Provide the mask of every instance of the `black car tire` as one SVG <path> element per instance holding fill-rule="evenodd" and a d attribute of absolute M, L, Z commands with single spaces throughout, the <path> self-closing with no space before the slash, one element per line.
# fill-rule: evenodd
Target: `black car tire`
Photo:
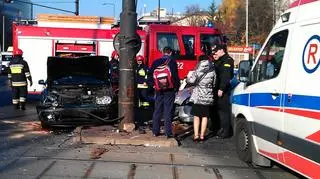
<path fill-rule="evenodd" d="M 236 125 L 235 136 L 236 150 L 239 157 L 242 161 L 250 163 L 251 161 L 252 163 L 252 147 L 251 149 L 252 143 L 252 133 L 247 121 L 243 118 L 239 118 L 237 121 Z"/>
<path fill-rule="evenodd" d="M 41 125 L 42 129 L 50 129 L 51 127 L 51 126 L 43 121 L 41 121 Z"/>

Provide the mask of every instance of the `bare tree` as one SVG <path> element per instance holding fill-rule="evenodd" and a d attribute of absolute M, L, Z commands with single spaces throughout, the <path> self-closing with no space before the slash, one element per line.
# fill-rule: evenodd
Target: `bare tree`
<path fill-rule="evenodd" d="M 205 20 L 203 16 L 204 14 L 201 10 L 199 5 L 197 4 L 192 5 L 186 6 L 185 10 L 185 14 L 188 25 L 193 26 L 202 26 L 206 24 Z"/>

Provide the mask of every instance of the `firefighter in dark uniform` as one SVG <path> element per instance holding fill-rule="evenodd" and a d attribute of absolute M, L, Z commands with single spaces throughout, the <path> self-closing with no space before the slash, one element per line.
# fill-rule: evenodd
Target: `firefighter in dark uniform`
<path fill-rule="evenodd" d="M 230 81 L 232 80 L 234 71 L 234 61 L 228 54 L 224 45 L 217 44 L 212 47 L 212 51 L 213 59 L 215 59 L 214 63 L 216 68 L 217 78 L 215 90 L 216 90 L 216 116 L 219 120 L 220 128 L 217 132 L 217 138 L 226 138 L 230 137 L 231 131 L 231 104 L 230 100 L 231 90 L 231 85 Z"/>
<path fill-rule="evenodd" d="M 111 55 L 110 66 L 110 79 L 113 91 L 116 91 L 118 89 L 119 85 L 119 78 L 120 74 L 118 73 L 120 73 L 119 64 L 119 54 L 115 51 L 113 51 Z"/>
<path fill-rule="evenodd" d="M 150 102 L 152 101 L 148 94 L 149 90 L 149 87 L 147 81 L 148 81 L 148 77 L 147 75 L 149 70 L 147 66 L 144 63 L 144 57 L 140 55 L 139 54 L 136 58 L 136 64 L 137 64 L 135 72 L 136 88 L 136 105 L 140 114 L 137 118 L 138 129 L 140 134 L 145 134 L 144 124 L 146 117 L 146 113 L 148 110 L 150 106 Z"/>
<path fill-rule="evenodd" d="M 140 55 L 139 54 L 136 58 L 137 65 L 136 72 L 136 78 L 137 90 L 137 94 L 138 100 L 137 98 L 138 106 L 139 107 L 145 108 L 148 107 L 150 105 L 148 95 L 148 88 L 149 88 L 147 83 L 148 79 L 147 77 L 148 71 L 149 71 L 147 66 L 144 63 L 144 57 Z"/>
<path fill-rule="evenodd" d="M 27 78 L 29 81 L 30 86 L 32 86 L 32 80 L 30 72 L 28 65 L 26 61 L 24 61 L 22 57 L 23 53 L 21 49 L 18 49 L 14 51 L 12 60 L 9 64 L 9 68 L 8 73 L 9 84 L 12 88 L 13 93 L 12 102 L 14 106 L 15 109 L 25 110 L 25 106 L 27 94 Z"/>

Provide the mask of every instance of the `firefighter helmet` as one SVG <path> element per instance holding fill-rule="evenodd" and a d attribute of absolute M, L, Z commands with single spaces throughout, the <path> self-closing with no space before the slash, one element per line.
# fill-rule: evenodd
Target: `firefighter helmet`
<path fill-rule="evenodd" d="M 142 55 L 138 55 L 136 58 L 137 63 L 139 61 L 145 62 L 144 61 L 144 57 Z"/>
<path fill-rule="evenodd" d="M 119 56 L 117 52 L 115 51 L 113 51 L 111 55 L 111 58 L 115 58 L 115 56 Z"/>
<path fill-rule="evenodd" d="M 16 49 L 15 51 L 14 49 L 13 55 L 16 56 L 22 56 L 23 55 L 23 51 L 20 49 Z"/>

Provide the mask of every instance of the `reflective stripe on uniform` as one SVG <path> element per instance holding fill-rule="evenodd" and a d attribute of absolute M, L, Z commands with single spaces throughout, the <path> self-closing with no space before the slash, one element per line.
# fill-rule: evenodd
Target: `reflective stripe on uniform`
<path fill-rule="evenodd" d="M 26 100 L 26 98 L 24 97 L 20 97 L 19 100 L 21 102 L 25 102 Z"/>
<path fill-rule="evenodd" d="M 30 72 L 26 72 L 25 75 L 26 77 L 30 77 L 31 76 Z"/>
<path fill-rule="evenodd" d="M 8 74 L 8 78 L 12 78 L 12 75 L 10 74 Z"/>
<path fill-rule="evenodd" d="M 137 88 L 140 88 L 144 89 L 148 88 L 148 86 L 143 84 L 137 84 Z"/>
<path fill-rule="evenodd" d="M 23 82 L 12 82 L 12 86 L 17 87 L 22 86 L 26 86 L 27 84 L 27 82 L 25 81 Z"/>
<path fill-rule="evenodd" d="M 144 69 L 140 69 L 138 72 L 139 75 L 142 76 L 146 76 L 146 73 Z"/>
<path fill-rule="evenodd" d="M 229 64 L 224 64 L 224 67 L 231 67 L 231 65 Z"/>
<path fill-rule="evenodd" d="M 12 99 L 12 103 L 14 104 L 18 104 L 19 103 L 19 99 Z"/>
<path fill-rule="evenodd" d="M 141 100 L 139 100 L 139 107 L 143 106 L 144 107 L 150 106 L 150 103 L 148 102 L 141 102 Z"/>
<path fill-rule="evenodd" d="M 10 65 L 10 69 L 12 74 L 21 74 L 22 72 L 22 70 L 24 66 L 21 64 L 13 64 L 15 65 Z"/>

